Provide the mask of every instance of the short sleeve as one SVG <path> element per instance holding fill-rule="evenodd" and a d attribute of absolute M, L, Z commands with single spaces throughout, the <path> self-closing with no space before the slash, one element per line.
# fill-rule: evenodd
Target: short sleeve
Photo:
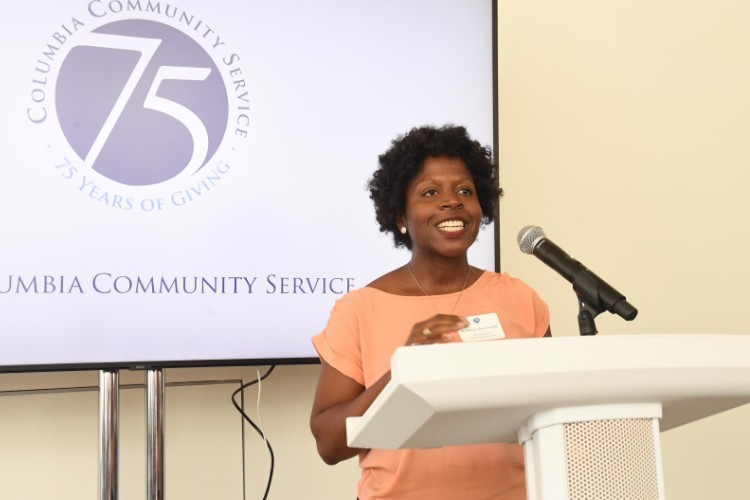
<path fill-rule="evenodd" d="M 360 336 L 360 323 L 353 294 L 347 294 L 336 302 L 330 314 L 328 322 L 324 330 L 312 338 L 313 344 L 320 358 L 338 371 L 361 385 L 365 386 L 364 373 L 362 363 Z"/>

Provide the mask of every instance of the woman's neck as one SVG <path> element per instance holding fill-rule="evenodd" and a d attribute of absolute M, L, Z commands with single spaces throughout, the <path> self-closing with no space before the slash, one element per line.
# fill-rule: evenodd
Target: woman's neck
<path fill-rule="evenodd" d="M 420 259 L 413 255 L 411 261 L 406 265 L 406 269 L 417 286 L 425 293 L 431 295 L 445 294 L 463 290 L 467 285 L 473 272 L 466 258 L 456 259 Z"/>

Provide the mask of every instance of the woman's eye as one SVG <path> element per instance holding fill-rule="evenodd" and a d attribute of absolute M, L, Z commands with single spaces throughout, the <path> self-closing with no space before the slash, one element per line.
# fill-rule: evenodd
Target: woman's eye
<path fill-rule="evenodd" d="M 437 194 L 437 190 L 433 189 L 431 189 L 424 191 L 422 194 L 422 196 L 429 197 L 434 196 Z"/>
<path fill-rule="evenodd" d="M 474 192 L 469 188 L 463 188 L 458 191 L 460 194 L 469 196 Z"/>

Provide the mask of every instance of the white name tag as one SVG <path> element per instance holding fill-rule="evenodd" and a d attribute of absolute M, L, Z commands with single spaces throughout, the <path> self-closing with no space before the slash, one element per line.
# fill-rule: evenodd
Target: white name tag
<path fill-rule="evenodd" d="M 459 331 L 459 335 L 464 342 L 492 340 L 506 338 L 498 317 L 497 313 L 490 313 L 474 316 L 467 316 L 470 326 Z"/>

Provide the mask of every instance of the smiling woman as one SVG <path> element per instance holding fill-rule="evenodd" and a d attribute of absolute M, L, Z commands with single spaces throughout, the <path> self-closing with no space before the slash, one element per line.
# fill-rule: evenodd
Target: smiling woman
<path fill-rule="evenodd" d="M 332 464 L 359 455 L 362 472 L 358 490 L 358 498 L 415 499 L 487 499 L 520 500 L 525 498 L 524 460 L 521 445 L 503 444 L 460 446 L 426 450 L 381 450 L 348 448 L 344 423 L 347 417 L 362 415 L 390 380 L 390 357 L 398 347 L 463 341 L 458 331 L 468 326 L 467 316 L 484 315 L 500 324 L 501 338 L 542 337 L 549 334 L 548 307 L 528 285 L 510 276 L 475 268 L 468 262 L 468 253 L 482 225 L 492 221 L 500 191 L 490 150 L 469 137 L 464 127 L 419 127 L 394 140 L 389 150 L 379 157 L 380 166 L 368 184 L 381 231 L 393 234 L 395 246 L 409 248 L 412 257 L 406 264 L 378 278 L 365 287 L 346 294 L 335 304 L 324 332 L 312 339 L 323 364 L 311 416 L 311 428 L 323 461 Z"/>

